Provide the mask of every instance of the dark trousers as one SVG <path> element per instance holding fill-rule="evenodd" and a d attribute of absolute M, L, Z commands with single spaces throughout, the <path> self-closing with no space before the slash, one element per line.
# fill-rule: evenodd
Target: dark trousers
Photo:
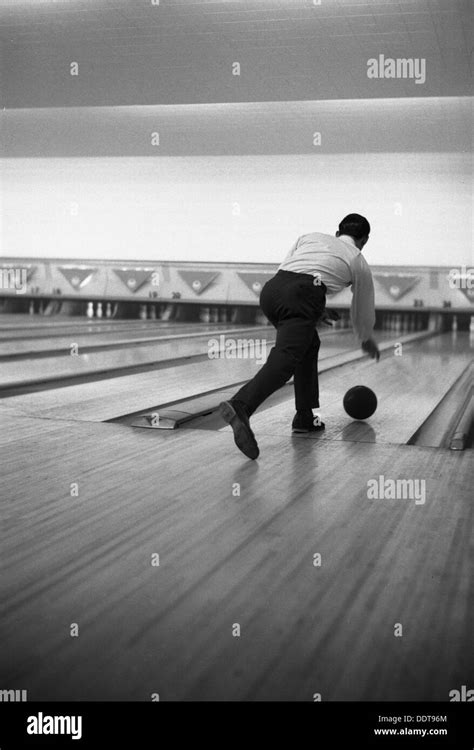
<path fill-rule="evenodd" d="M 319 406 L 318 359 L 320 340 L 315 325 L 324 310 L 326 301 L 326 287 L 321 281 L 316 283 L 313 276 L 281 270 L 263 286 L 260 298 L 260 307 L 277 331 L 275 346 L 272 349 L 266 362 L 253 378 L 234 395 L 233 399 L 243 402 L 250 416 L 262 402 L 294 376 L 295 403 L 297 411 L 308 411 Z"/>

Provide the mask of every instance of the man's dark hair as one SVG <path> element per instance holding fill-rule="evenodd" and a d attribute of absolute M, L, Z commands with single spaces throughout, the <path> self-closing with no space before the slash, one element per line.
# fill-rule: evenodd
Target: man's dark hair
<path fill-rule="evenodd" d="M 338 228 L 340 233 L 346 235 L 350 236 L 357 240 L 369 235 L 370 231 L 370 225 L 366 218 L 358 214 L 353 213 L 346 216 L 340 223 Z"/>

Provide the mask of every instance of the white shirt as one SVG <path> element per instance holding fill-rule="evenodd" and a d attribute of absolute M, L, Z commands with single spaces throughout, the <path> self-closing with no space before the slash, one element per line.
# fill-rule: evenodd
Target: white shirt
<path fill-rule="evenodd" d="M 348 286 L 352 286 L 351 318 L 354 331 L 362 342 L 372 337 L 375 322 L 374 291 L 372 275 L 368 264 L 360 251 L 356 246 L 353 238 L 347 235 L 333 236 L 320 233 L 311 233 L 299 237 L 278 269 L 317 276 L 325 284 L 328 294 L 334 294 Z"/>

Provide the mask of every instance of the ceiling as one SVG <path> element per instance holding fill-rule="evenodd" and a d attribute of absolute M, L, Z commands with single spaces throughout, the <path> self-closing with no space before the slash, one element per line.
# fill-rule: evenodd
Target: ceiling
<path fill-rule="evenodd" d="M 1 154 L 7 157 L 162 156 L 268 154 L 309 154 L 316 156 L 333 153 L 448 152 L 471 152 L 472 99 L 464 97 L 441 97 L 437 98 L 421 98 L 276 102 L 100 107 L 33 108 L 7 110 L 4 114 Z"/>
<path fill-rule="evenodd" d="M 2 103 L 5 108 L 187 104 L 200 103 L 464 96 L 472 94 L 470 74 L 472 11 L 471 0 L 322 0 L 319 6 L 316 0 L 158 0 L 104 0 L 0 0 L 0 35 L 4 69 Z M 413 79 L 368 79 L 367 60 L 381 55 L 390 58 L 426 59 L 426 82 L 417 85 Z M 70 75 L 71 61 L 79 64 L 79 76 Z M 240 76 L 232 75 L 232 63 L 240 62 Z"/>

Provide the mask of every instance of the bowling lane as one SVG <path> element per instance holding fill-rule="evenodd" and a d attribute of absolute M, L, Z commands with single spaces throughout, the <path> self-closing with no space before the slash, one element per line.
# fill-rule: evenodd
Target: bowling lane
<path fill-rule="evenodd" d="M 469 462 L 467 456 L 394 446 L 326 441 L 316 446 L 272 433 L 263 437 L 265 451 L 260 462 L 246 462 L 223 433 L 185 431 L 168 434 L 130 430 L 118 425 L 24 418 L 6 419 L 0 412 L 5 471 L 0 472 L 0 493 L 11 500 L 5 510 L 8 535 L 2 557 L 5 570 L 0 667 L 5 684 L 19 685 L 45 700 L 142 700 L 156 689 L 167 700 L 311 700 L 316 689 L 327 700 L 446 700 L 453 685 L 467 684 L 472 665 L 472 634 L 466 626 L 469 601 Z M 366 480 L 380 474 L 432 477 L 425 506 L 399 500 L 369 500 Z M 84 634 L 72 648 L 61 624 L 78 621 Z M 82 477 L 79 499 L 69 501 L 70 478 Z M 403 622 L 403 649 L 393 634 L 394 622 Z M 241 622 L 242 638 L 232 639 L 230 623 Z M 160 553 L 160 568 L 149 565 L 152 552 Z M 313 567 L 314 552 L 322 553 L 322 567 Z M 240 497 L 231 494 L 236 481 L 243 489 Z"/>
<path fill-rule="evenodd" d="M 0 400 L 0 407 L 6 405 L 19 411 L 51 418 L 56 417 L 95 421 L 102 421 L 154 407 L 201 395 L 210 391 L 241 383 L 252 377 L 256 370 L 266 359 L 265 353 L 262 359 L 213 359 L 183 360 L 179 363 L 171 361 L 161 369 L 103 380 L 55 388 L 53 382 L 50 390 L 13 396 Z M 337 336 L 329 336 L 329 345 L 324 347 L 327 358 L 337 351 L 347 352 L 348 336 L 342 333 Z"/>
<path fill-rule="evenodd" d="M 167 336 L 161 336 L 151 343 L 126 345 L 117 349 L 110 349 L 98 347 L 98 351 L 82 353 L 80 349 L 77 355 L 71 356 L 71 340 L 65 352 L 54 356 L 47 356 L 39 358 L 5 360 L 2 364 L 0 379 L 0 388 L 22 386 L 39 382 L 55 381 L 59 379 L 86 376 L 140 366 L 152 366 L 170 360 L 175 360 L 186 357 L 207 357 L 211 340 L 222 333 L 213 325 L 210 330 L 190 333 L 171 333 Z M 270 329 L 266 327 L 260 328 L 240 329 L 238 338 L 248 339 L 252 338 L 267 341 Z M 234 337 L 236 331 L 232 330 L 227 331 Z"/>
<path fill-rule="evenodd" d="M 47 329 L 32 329 L 26 328 L 14 332 L 10 329 L 0 332 L 1 350 L 1 355 L 14 355 L 37 351 L 45 351 L 66 348 L 70 345 L 72 335 L 75 341 L 82 337 L 80 344 L 84 346 L 100 345 L 102 337 L 104 343 L 129 336 L 131 341 L 142 336 L 146 340 L 155 336 L 170 332 L 180 333 L 243 328 L 243 325 L 223 324 L 208 324 L 188 322 L 180 323 L 176 322 L 154 321 L 138 324 L 133 321 L 122 320 L 120 325 L 110 326 L 106 323 L 65 327 L 61 326 Z"/>
<path fill-rule="evenodd" d="M 80 347 L 78 356 L 71 357 L 71 341 L 69 338 L 63 352 L 51 357 L 46 356 L 39 359 L 25 359 L 2 362 L 2 371 L 0 377 L 0 387 L 23 385 L 31 383 L 103 372 L 110 370 L 160 362 L 187 356 L 207 356 L 211 334 L 222 334 L 226 331 L 233 336 L 239 333 L 239 338 L 257 338 L 270 346 L 274 338 L 274 328 L 267 327 L 230 328 L 226 326 L 222 329 L 217 324 L 205 325 L 197 329 L 193 325 L 187 324 L 184 329 L 168 328 L 165 335 L 161 335 L 150 345 L 138 345 L 131 342 L 131 346 L 115 351 L 101 350 L 100 345 L 97 352 L 81 352 Z M 90 347 L 89 339 L 85 338 L 86 344 Z"/>
<path fill-rule="evenodd" d="M 148 326 L 143 330 L 138 330 L 124 326 L 119 329 L 107 330 L 88 330 L 80 333 L 77 329 L 69 331 L 67 336 L 61 334 L 52 339 L 50 334 L 45 334 L 41 339 L 28 337 L 16 338 L 0 343 L 0 358 L 9 357 L 25 357 L 29 354 L 45 354 L 49 353 L 61 355 L 69 351 L 73 341 L 82 350 L 90 351 L 107 347 L 113 347 L 134 346 L 138 344 L 155 342 L 175 337 L 194 336 L 204 333 L 218 332 L 222 334 L 228 333 L 234 335 L 248 333 L 257 329 L 229 324 L 203 324 L 197 323 L 175 324 L 159 324 Z"/>
<path fill-rule="evenodd" d="M 0 400 L 0 404 L 8 404 L 21 412 L 51 417 L 69 417 L 82 420 L 103 421 L 201 395 L 210 391 L 238 385 L 251 378 L 257 369 L 265 360 L 271 344 L 266 351 L 262 349 L 262 358 L 236 359 L 199 357 L 166 362 L 161 364 L 160 369 L 152 369 L 148 372 L 129 374 L 99 380 L 68 385 L 61 383 L 61 387 L 52 379 L 50 389 L 4 397 Z M 329 332 L 324 334 L 320 362 L 320 371 L 337 366 L 356 356 L 364 357 L 351 332 L 340 331 L 335 333 Z M 32 361 L 32 375 L 37 372 L 38 361 Z M 389 345 L 389 334 L 385 334 L 385 345 Z"/>
<path fill-rule="evenodd" d="M 16 332 L 24 331 L 33 333 L 44 330 L 46 332 L 56 329 L 65 328 L 106 327 L 111 329 L 124 324 L 129 324 L 132 326 L 145 326 L 166 321 L 159 320 L 149 321 L 144 321 L 140 319 L 114 319 L 110 318 L 94 319 L 90 319 L 85 316 L 56 315 L 50 318 L 43 316 L 30 316 L 23 314 L 10 314 L 0 313 L 0 336 L 4 333 L 8 335 L 12 335 Z"/>
<path fill-rule="evenodd" d="M 257 336 L 264 333 L 268 341 L 274 340 L 275 330 L 269 326 L 218 323 L 206 324 L 195 322 L 180 323 L 156 321 L 141 326 L 129 325 L 124 321 L 122 326 L 107 327 L 98 324 L 86 327 L 82 326 L 65 330 L 61 328 L 53 333 L 47 330 L 41 330 L 40 336 L 35 332 L 28 331 L 13 335 L 9 333 L 1 336 L 0 357 L 24 357 L 29 354 L 42 353 L 56 353 L 60 355 L 69 352 L 72 340 L 82 349 L 92 350 L 100 347 L 152 342 L 163 337 L 192 335 L 207 332 L 216 332 L 220 334 L 242 335 L 247 332 Z M 324 337 L 330 334 L 342 334 L 348 331 L 330 331 L 326 328 L 319 334 Z"/>
<path fill-rule="evenodd" d="M 404 344 L 401 356 L 396 356 L 394 347 L 393 353 L 387 354 L 378 363 L 365 359 L 322 373 L 320 380 L 322 418 L 326 425 L 325 432 L 305 435 L 293 435 L 292 439 L 324 441 L 349 441 L 406 444 L 472 360 L 473 350 L 469 334 L 459 334 L 455 337 L 450 333 L 440 335 Z M 263 445 L 264 435 L 274 434 L 289 435 L 294 414 L 293 390 L 288 387 L 288 400 L 284 403 L 256 412 L 252 418 L 252 426 Z M 354 421 L 344 411 L 342 401 L 344 393 L 353 385 L 364 385 L 374 390 L 378 399 L 378 408 L 374 415 L 366 421 Z M 230 427 L 226 426 L 220 429 L 231 433 Z"/>
<path fill-rule="evenodd" d="M 29 386 L 28 384 L 51 382 L 69 378 L 82 378 L 133 367 L 153 366 L 168 360 L 172 361 L 185 357 L 208 356 L 210 339 L 215 339 L 216 335 L 243 340 L 251 339 L 268 352 L 274 342 L 275 330 L 270 326 L 222 330 L 215 324 L 205 326 L 207 330 L 196 331 L 193 327 L 190 334 L 188 325 L 185 332 L 181 333 L 175 329 L 169 329 L 169 333 L 159 337 L 151 343 L 130 342 L 130 346 L 126 344 L 116 344 L 118 349 L 107 349 L 107 345 L 97 346 L 97 350 L 81 351 L 80 347 L 77 355 L 71 356 L 71 345 L 78 342 L 69 340 L 63 352 L 48 356 L 5 359 L 2 363 L 0 378 L 0 389 Z M 351 330 L 330 331 L 326 330 L 321 332 L 325 347 L 320 357 L 351 357 L 351 352 L 360 347 Z M 381 332 L 377 339 L 383 344 L 393 340 L 393 332 Z M 429 335 L 425 332 L 419 334 L 410 334 L 398 338 L 399 342 L 411 337 Z M 225 347 L 226 342 L 220 339 L 221 347 Z M 237 382 L 232 378 L 231 383 Z"/>

